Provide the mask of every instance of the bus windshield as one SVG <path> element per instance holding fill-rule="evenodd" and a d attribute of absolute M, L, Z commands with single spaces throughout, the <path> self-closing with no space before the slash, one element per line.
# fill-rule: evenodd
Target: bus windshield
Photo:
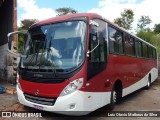
<path fill-rule="evenodd" d="M 21 62 L 20 67 L 23 68 L 33 70 L 41 70 L 45 71 L 54 70 L 61 72 L 68 72 L 78 67 L 83 62 L 85 55 L 85 47 L 86 31 L 87 33 L 86 27 L 86 23 L 83 21 L 68 21 L 70 22 L 65 22 L 57 23 L 46 25 L 36 27 L 29 30 L 28 37 L 25 44 L 23 52 L 23 56 Z"/>

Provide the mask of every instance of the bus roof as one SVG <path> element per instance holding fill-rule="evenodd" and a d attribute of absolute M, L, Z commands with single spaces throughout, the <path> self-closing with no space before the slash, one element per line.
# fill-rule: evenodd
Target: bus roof
<path fill-rule="evenodd" d="M 102 19 L 111 25 L 126 33 L 127 33 L 136 38 L 149 45 L 155 48 L 156 48 L 156 47 L 140 38 L 124 29 L 125 28 L 120 27 L 117 25 L 111 22 L 105 18 L 104 18 L 101 16 L 95 13 L 77 13 L 75 14 L 71 14 L 60 16 L 53 17 L 42 21 L 36 23 L 31 26 L 31 28 L 36 26 L 48 24 L 56 22 L 64 21 L 72 18 L 79 17 L 88 17 L 89 19 L 90 20 L 94 18 L 97 18 Z"/>
<path fill-rule="evenodd" d="M 92 19 L 94 17 L 99 18 L 103 18 L 99 15 L 94 13 L 79 13 L 75 14 L 71 14 L 60 16 L 53 17 L 42 21 L 38 22 L 35 24 L 33 25 L 37 25 L 35 26 L 40 25 L 47 24 L 57 22 L 64 21 L 72 18 L 79 17 L 89 17 L 87 18 Z"/>

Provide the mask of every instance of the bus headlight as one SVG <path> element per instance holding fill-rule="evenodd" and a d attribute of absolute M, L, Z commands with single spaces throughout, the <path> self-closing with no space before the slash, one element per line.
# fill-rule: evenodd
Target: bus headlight
<path fill-rule="evenodd" d="M 74 90 L 78 89 L 77 88 L 77 86 L 73 83 L 71 83 L 71 88 Z"/>
<path fill-rule="evenodd" d="M 81 88 L 83 84 L 83 78 L 78 78 L 80 79 L 77 79 L 68 84 L 63 90 L 60 95 L 61 96 L 62 96 L 72 93 L 77 90 Z"/>

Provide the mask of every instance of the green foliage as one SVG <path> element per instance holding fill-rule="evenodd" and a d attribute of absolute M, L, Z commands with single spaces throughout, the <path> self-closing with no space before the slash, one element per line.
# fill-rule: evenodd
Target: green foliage
<path fill-rule="evenodd" d="M 158 34 L 160 34 L 160 24 L 155 24 L 154 28 L 154 32 Z"/>
<path fill-rule="evenodd" d="M 24 42 L 24 38 L 22 34 L 21 36 L 19 33 L 18 38 L 18 52 L 21 53 L 22 51 L 23 46 Z"/>
<path fill-rule="evenodd" d="M 143 16 L 145 15 L 141 16 L 139 20 L 138 19 L 138 23 L 137 26 L 138 30 L 142 30 L 149 31 L 150 29 L 148 26 L 148 24 L 149 26 L 152 21 L 149 17 L 150 16 Z"/>
<path fill-rule="evenodd" d="M 155 34 L 155 33 L 150 31 L 140 30 L 137 34 L 137 36 L 146 41 L 150 43 L 151 43 L 152 39 L 152 38 Z"/>
<path fill-rule="evenodd" d="M 73 14 L 78 13 L 78 11 L 74 9 L 69 7 L 70 8 L 64 7 L 62 8 L 60 8 L 56 9 L 56 11 L 58 15 L 56 16 L 61 16 L 69 14 Z"/>
<path fill-rule="evenodd" d="M 153 36 L 152 37 L 151 43 L 157 46 L 160 46 L 159 44 L 160 42 L 160 34 L 156 34 Z"/>
<path fill-rule="evenodd" d="M 22 28 L 24 30 L 28 30 L 31 25 L 39 21 L 36 19 L 25 19 L 21 21 L 21 27 L 19 28 Z"/>
<path fill-rule="evenodd" d="M 18 28 L 18 31 L 24 30 L 28 30 L 31 25 L 39 21 L 36 19 L 25 19 L 21 21 L 21 27 Z M 21 53 L 22 51 L 23 46 L 24 42 L 25 37 L 24 39 L 25 36 L 21 34 L 19 34 L 18 37 L 18 52 Z"/>
<path fill-rule="evenodd" d="M 121 27 L 125 28 L 127 30 L 131 30 L 132 27 L 131 27 L 134 20 L 134 14 L 133 10 L 129 9 L 123 9 L 125 10 L 121 13 L 121 17 L 119 17 L 115 19 L 114 18 L 114 23 L 120 26 Z"/>
<path fill-rule="evenodd" d="M 160 43 L 159 45 L 160 41 L 160 34 L 157 34 L 151 31 L 140 30 L 137 34 L 137 36 L 146 41 L 152 44 L 157 47 L 158 54 L 160 55 Z"/>
<path fill-rule="evenodd" d="M 117 17 L 119 18 L 114 19 L 114 23 L 118 25 L 119 26 L 124 28 L 123 25 L 124 23 L 122 18 L 121 17 Z"/>
<path fill-rule="evenodd" d="M 160 57 L 160 34 L 155 34 L 152 38 L 151 44 L 152 43 L 155 47 L 156 45 L 157 49 L 159 57 Z"/>

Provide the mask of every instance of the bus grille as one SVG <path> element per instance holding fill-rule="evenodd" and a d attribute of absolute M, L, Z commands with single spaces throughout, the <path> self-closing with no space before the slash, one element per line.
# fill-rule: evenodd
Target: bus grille
<path fill-rule="evenodd" d="M 25 93 L 24 95 L 26 100 L 27 100 L 34 103 L 45 105 L 53 106 L 55 104 L 56 100 L 56 98 L 51 98 L 47 97 L 49 98 L 45 97 L 42 97 L 30 95 Z"/>
<path fill-rule="evenodd" d="M 61 83 L 65 81 L 67 79 L 59 78 L 40 78 L 36 77 L 24 76 L 23 75 L 21 76 L 23 80 L 28 81 L 40 83 Z"/>

